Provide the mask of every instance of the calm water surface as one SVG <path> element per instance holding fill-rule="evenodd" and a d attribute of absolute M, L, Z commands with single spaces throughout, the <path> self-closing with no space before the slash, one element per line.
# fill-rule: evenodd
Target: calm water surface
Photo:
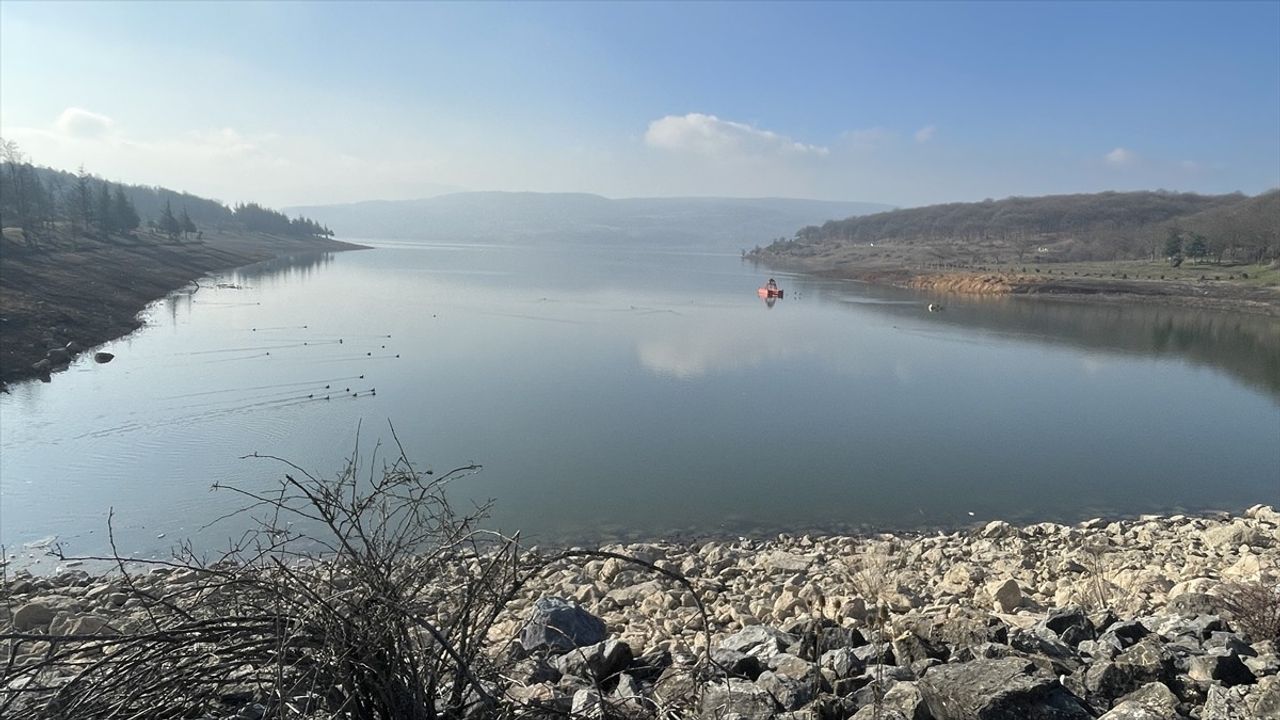
<path fill-rule="evenodd" d="M 413 461 L 439 470 L 476 461 L 485 469 L 456 486 L 461 498 L 496 499 L 492 523 L 547 541 L 587 541 L 607 537 L 951 526 L 993 518 L 1074 520 L 1102 514 L 1241 508 L 1257 502 L 1280 503 L 1280 327 L 1274 320 L 1171 309 L 998 299 L 947 299 L 944 313 L 926 312 L 931 297 L 850 283 L 777 275 L 789 296 L 771 307 L 754 294 L 767 272 L 729 255 L 680 252 L 376 243 L 378 249 L 267 263 L 233 272 L 154 305 L 146 330 L 106 346 L 118 359 L 101 367 L 83 359 L 49 384 L 25 383 L 0 398 L 0 542 L 32 559 L 41 540 L 56 536 L 72 553 L 102 552 L 109 508 L 122 553 L 164 554 L 178 538 L 216 548 L 238 525 L 201 526 L 241 503 L 213 483 L 265 489 L 285 468 L 247 453 L 277 454 L 323 475 L 336 472 L 359 438 L 366 459 L 392 423 Z"/>

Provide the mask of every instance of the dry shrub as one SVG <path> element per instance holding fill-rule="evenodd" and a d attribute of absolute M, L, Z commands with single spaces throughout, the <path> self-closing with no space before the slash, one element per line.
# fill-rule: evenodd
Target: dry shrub
<path fill-rule="evenodd" d="M 186 546 L 172 561 L 140 561 L 114 557 L 88 559 L 116 561 L 125 593 L 142 604 L 141 616 L 115 618 L 109 634 L 60 635 L 8 632 L 0 637 L 11 649 L 0 679 L 0 716 L 14 719 L 176 718 L 231 717 L 242 704 L 260 702 L 265 719 L 310 717 L 410 720 L 528 715 L 530 710 L 504 694 L 514 659 L 507 644 L 489 641 L 490 630 L 525 585 L 554 563 L 611 556 L 670 576 L 694 590 L 682 576 L 619 554 L 574 550 L 550 557 L 532 557 L 520 550 L 518 537 L 505 537 L 479 528 L 486 505 L 465 513 L 454 510 L 445 492 L 449 484 L 480 470 L 474 464 L 439 473 L 415 468 L 403 455 L 378 467 L 376 449 L 367 475 L 361 473 L 358 448 L 345 470 L 333 479 L 321 479 L 278 457 L 289 471 L 267 492 L 227 487 L 245 498 L 258 527 L 214 559 L 203 558 Z M 24 647 L 48 647 L 35 662 L 13 663 Z M 146 575 L 131 570 L 139 561 L 160 570 Z"/>
<path fill-rule="evenodd" d="M 1280 580 L 1264 576 L 1256 580 L 1230 583 L 1224 586 L 1222 594 L 1226 607 L 1232 619 L 1234 630 L 1246 632 L 1253 641 L 1273 640 L 1280 641 Z"/>

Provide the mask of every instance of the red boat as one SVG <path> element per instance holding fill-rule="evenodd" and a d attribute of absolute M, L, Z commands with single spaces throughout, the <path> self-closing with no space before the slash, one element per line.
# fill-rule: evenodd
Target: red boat
<path fill-rule="evenodd" d="M 758 289 L 758 295 L 762 298 L 782 298 L 784 294 L 783 290 L 779 288 L 774 288 L 762 287 Z"/>

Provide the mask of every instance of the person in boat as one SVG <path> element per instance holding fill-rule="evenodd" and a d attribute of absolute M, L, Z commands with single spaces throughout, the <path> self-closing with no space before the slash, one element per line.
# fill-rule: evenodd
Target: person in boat
<path fill-rule="evenodd" d="M 770 278 L 765 286 L 767 290 L 776 291 L 778 288 L 777 284 L 773 278 Z"/>

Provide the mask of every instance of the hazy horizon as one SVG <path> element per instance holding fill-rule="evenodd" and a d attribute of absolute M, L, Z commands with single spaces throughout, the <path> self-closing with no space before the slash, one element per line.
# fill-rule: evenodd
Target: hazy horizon
<path fill-rule="evenodd" d="M 1280 185 L 1280 4 L 716 4 L 670 5 L 564 4 L 31 3 L 0 3 L 0 133 L 44 166 L 85 169 L 110 180 L 171 187 L 230 203 L 251 200 L 278 207 L 419 199 L 456 191 L 589 193 L 610 198 L 789 198 L 911 206 L 1031 195 L 1149 189 L 1254 195 Z"/>

